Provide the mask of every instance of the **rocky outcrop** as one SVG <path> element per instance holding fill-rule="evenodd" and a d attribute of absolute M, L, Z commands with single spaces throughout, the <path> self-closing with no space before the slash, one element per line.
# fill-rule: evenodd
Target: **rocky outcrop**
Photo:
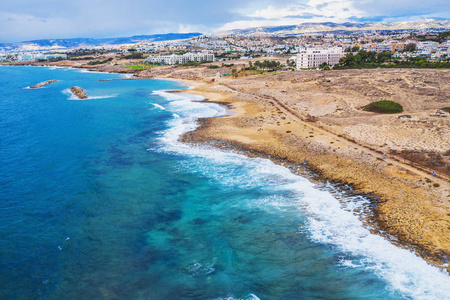
<path fill-rule="evenodd" d="M 76 87 L 71 87 L 70 90 L 78 99 L 83 100 L 88 98 L 87 94 L 86 94 L 82 88 L 78 87 L 74 86 Z"/>
<path fill-rule="evenodd" d="M 445 111 L 442 109 L 438 109 L 435 113 L 431 113 L 430 116 L 441 117 L 450 117 L 450 113 L 446 111 Z"/>
<path fill-rule="evenodd" d="M 58 80 L 47 80 L 49 81 L 42 82 L 36 85 L 30 87 L 30 89 L 35 89 L 40 88 L 42 87 L 50 84 L 57 81 Z"/>

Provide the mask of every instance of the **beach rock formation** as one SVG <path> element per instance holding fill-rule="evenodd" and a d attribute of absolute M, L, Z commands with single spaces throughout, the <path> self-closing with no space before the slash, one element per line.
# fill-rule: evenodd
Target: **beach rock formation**
<path fill-rule="evenodd" d="M 40 88 L 42 87 L 50 84 L 57 81 L 58 80 L 47 80 L 49 81 L 42 82 L 36 85 L 30 87 L 30 89 L 35 89 Z"/>
<path fill-rule="evenodd" d="M 76 97 L 81 100 L 89 98 L 82 88 L 78 87 L 74 86 L 76 87 L 71 87 L 70 90 Z"/>

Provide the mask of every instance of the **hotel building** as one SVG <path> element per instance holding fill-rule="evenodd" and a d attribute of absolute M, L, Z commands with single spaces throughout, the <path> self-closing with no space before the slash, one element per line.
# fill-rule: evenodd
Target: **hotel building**
<path fill-rule="evenodd" d="M 168 65 L 183 64 L 189 62 L 214 61 L 215 57 L 211 50 L 204 50 L 200 53 L 188 53 L 181 55 L 174 55 L 176 54 L 169 55 L 165 55 L 151 56 L 144 60 L 144 63 L 161 64 Z"/>
<path fill-rule="evenodd" d="M 296 58 L 296 62 L 297 70 L 304 69 L 313 68 L 318 68 L 321 64 L 326 63 L 331 66 L 335 65 L 339 63 L 339 59 L 345 55 L 343 49 L 339 47 L 335 47 L 333 48 L 323 49 L 319 49 L 311 48 L 299 51 L 299 52 Z"/>

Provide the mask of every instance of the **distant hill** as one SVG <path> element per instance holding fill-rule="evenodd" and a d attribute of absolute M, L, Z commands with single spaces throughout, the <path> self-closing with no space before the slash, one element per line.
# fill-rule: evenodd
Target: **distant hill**
<path fill-rule="evenodd" d="M 354 23 L 350 22 L 344 23 L 334 23 L 330 22 L 322 23 L 304 23 L 297 25 L 284 26 L 266 27 L 260 27 L 244 29 L 240 29 L 216 32 L 213 35 L 221 37 L 225 36 L 242 35 L 292 35 L 310 33 L 321 33 L 365 31 L 387 31 L 410 30 L 437 29 L 450 29 L 450 20 L 438 20 L 431 19 L 427 20 L 387 23 L 383 22 L 361 23 Z"/>
<path fill-rule="evenodd" d="M 68 49 L 89 46 L 87 47 L 108 45 L 131 44 L 145 42 L 167 41 L 172 40 L 187 39 L 202 35 L 201 33 L 170 33 L 168 34 L 142 35 L 129 37 L 111 38 L 96 39 L 90 38 L 57 39 L 47 39 L 27 41 L 16 43 L 0 44 L 0 50 L 15 51 L 29 51 L 41 49 L 43 50 L 48 49 Z"/>

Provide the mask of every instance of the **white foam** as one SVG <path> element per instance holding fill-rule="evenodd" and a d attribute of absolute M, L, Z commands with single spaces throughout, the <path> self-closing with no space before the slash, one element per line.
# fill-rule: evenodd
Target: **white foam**
<path fill-rule="evenodd" d="M 288 205 L 293 205 L 307 215 L 306 229 L 309 233 L 311 240 L 320 243 L 331 245 L 337 253 L 341 252 L 347 257 L 339 263 L 342 268 L 358 268 L 364 270 L 370 270 L 388 283 L 388 288 L 409 298 L 418 299 L 449 299 L 450 276 L 439 269 L 430 265 L 410 251 L 397 247 L 381 236 L 372 234 L 353 211 L 369 203 L 361 197 L 355 197 L 354 201 L 340 201 L 328 191 L 319 189 L 305 178 L 292 173 L 286 168 L 275 164 L 270 160 L 258 158 L 249 158 L 231 151 L 224 151 L 207 147 L 198 147 L 181 143 L 177 140 L 184 133 L 197 127 L 196 120 L 200 117 L 211 117 L 225 114 L 226 109 L 216 104 L 197 102 L 198 98 L 190 95 L 160 91 L 153 93 L 169 99 L 168 110 L 179 116 L 170 121 L 170 128 L 162 134 L 160 151 L 167 151 L 199 158 L 189 161 L 189 169 L 203 174 L 223 185 L 236 189 L 265 188 L 278 191 L 282 195 L 288 193 L 289 197 L 268 197 L 252 204 L 270 209 L 283 209 Z M 296 199 L 290 203 L 285 202 L 287 198 Z"/>
<path fill-rule="evenodd" d="M 75 100 L 82 101 L 91 100 L 102 99 L 113 98 L 117 96 L 118 94 L 107 95 L 97 96 L 89 96 L 89 94 L 87 99 L 80 99 L 71 92 L 70 88 L 63 90 L 62 92 L 68 96 L 69 96 L 68 100 Z"/>
<path fill-rule="evenodd" d="M 166 110 L 163 106 L 155 103 L 150 103 L 156 108 L 158 108 L 162 110 Z"/>
<path fill-rule="evenodd" d="M 236 298 L 233 296 L 228 296 L 224 298 L 216 298 L 213 300 L 259 300 L 261 299 L 254 294 L 251 293 L 249 294 L 243 298 Z"/>
<path fill-rule="evenodd" d="M 111 94 L 111 95 L 95 96 L 88 96 L 88 98 L 84 100 L 102 99 L 113 98 L 117 96 L 119 94 Z"/>
<path fill-rule="evenodd" d="M 134 76 L 134 74 L 120 74 L 125 78 L 133 78 Z"/>
<path fill-rule="evenodd" d="M 104 74 L 109 72 L 96 71 L 87 69 L 77 69 L 79 73 L 89 73 Z"/>

